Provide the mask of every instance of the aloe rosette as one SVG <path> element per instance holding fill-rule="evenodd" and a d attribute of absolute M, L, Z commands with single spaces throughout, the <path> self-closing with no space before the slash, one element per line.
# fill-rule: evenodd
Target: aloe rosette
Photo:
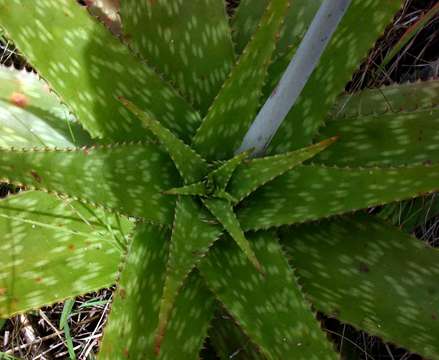
<path fill-rule="evenodd" d="M 232 20 L 227 17 L 224 0 L 180 1 L 88 1 L 88 9 L 73 0 L 0 0 L 0 26 L 38 74 L 0 67 L 0 180 L 25 189 L 0 201 L 0 249 L 4 260 L 0 272 L 0 318 L 8 317 L 117 283 L 117 287 L 98 358 L 165 359 L 197 359 L 207 336 L 220 357 L 227 359 L 238 345 L 243 348 L 242 358 L 292 359 L 337 359 L 339 355 L 316 318 L 316 310 L 431 359 L 439 359 L 439 289 L 437 283 L 439 254 L 390 222 L 393 216 L 370 215 L 360 210 L 414 198 L 439 190 L 439 86 L 436 80 L 364 90 L 350 95 L 340 95 L 355 70 L 400 7 L 403 1 L 352 0 L 299 96 L 262 156 L 254 158 L 251 150 L 235 153 L 266 98 L 277 94 L 275 86 L 286 69 L 323 1 L 242 0 Z"/>

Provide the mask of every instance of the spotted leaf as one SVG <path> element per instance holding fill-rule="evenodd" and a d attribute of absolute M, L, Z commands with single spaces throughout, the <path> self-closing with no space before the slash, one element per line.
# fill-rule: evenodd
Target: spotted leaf
<path fill-rule="evenodd" d="M 265 275 L 255 272 L 253 266 L 236 244 L 228 239 L 219 241 L 210 252 L 208 257 L 200 266 L 200 270 L 208 285 L 225 307 L 254 343 L 258 345 L 265 356 L 269 359 L 337 359 L 319 324 L 303 296 L 274 234 L 269 232 L 261 233 L 252 234 L 250 238 L 258 258 L 263 263 L 266 270 Z"/>
<path fill-rule="evenodd" d="M 329 165 L 348 166 L 394 166 L 421 163 L 430 164 L 439 162 L 439 108 L 434 110 L 394 113 L 390 112 L 383 115 L 364 116 L 353 119 L 346 119 L 331 121 L 321 132 L 320 138 L 337 135 L 339 139 L 336 144 L 316 156 L 315 161 Z"/>
<path fill-rule="evenodd" d="M 180 174 L 186 183 L 189 183 L 201 180 L 208 172 L 208 164 L 195 152 L 187 145 L 169 130 L 163 126 L 157 121 L 141 110 L 137 106 L 125 99 L 120 99 L 123 104 L 134 114 L 139 118 L 143 125 L 154 134 L 154 135 L 161 143 L 173 161 Z"/>
<path fill-rule="evenodd" d="M 269 5 L 264 16 L 260 27 L 246 48 L 224 84 L 196 134 L 193 143 L 195 149 L 203 156 L 208 159 L 224 159 L 231 157 L 240 144 L 241 140 L 251 123 L 256 113 L 259 104 L 262 88 L 266 79 L 267 69 L 275 47 L 276 39 L 287 11 L 289 0 L 272 0 Z M 245 88 L 245 96 L 241 96 Z"/>
<path fill-rule="evenodd" d="M 239 202 L 260 187 L 285 173 L 324 150 L 336 141 L 336 138 L 332 138 L 306 148 L 284 154 L 255 159 L 242 163 L 237 169 L 229 184 L 228 189 L 231 195 Z"/>
<path fill-rule="evenodd" d="M 295 0 L 290 3 L 285 21 L 280 32 L 280 38 L 276 48 L 275 60 L 287 53 L 293 48 L 297 47 L 323 0 Z M 241 53 L 257 29 L 266 8 L 269 2 L 268 0 L 241 0 L 233 19 L 232 24 L 235 46 L 238 53 Z"/>
<path fill-rule="evenodd" d="M 117 101 L 117 96 L 123 96 L 133 100 L 152 116 L 158 119 L 181 136 L 188 139 L 200 122 L 198 114 L 168 85 L 161 80 L 145 63 L 140 60 L 106 28 L 88 14 L 87 10 L 75 1 L 67 0 L 44 0 L 33 2 L 18 0 L 0 0 L 0 24 L 6 31 L 7 36 L 11 39 L 30 62 L 69 106 L 93 137 L 121 140 L 144 140 L 145 131 L 138 120 Z"/>
<path fill-rule="evenodd" d="M 234 59 L 234 53 L 223 0 L 179 1 L 156 0 L 152 1 L 125 0 L 121 2 L 121 14 L 124 26 L 124 36 L 131 45 L 161 73 L 171 80 L 185 97 L 205 114 L 232 66 Z"/>
<path fill-rule="evenodd" d="M 262 266 L 245 236 L 245 235 L 234 213 L 232 205 L 227 200 L 221 199 L 202 199 L 203 203 L 220 223 L 238 245 L 243 252 L 244 252 L 248 259 L 259 272 L 264 272 Z"/>
<path fill-rule="evenodd" d="M 132 227 L 129 221 L 116 215 L 112 215 L 72 200 L 62 200 L 54 196 L 40 192 L 26 192 L 0 200 L 0 251 L 2 255 L 2 265 L 0 269 L 0 318 L 5 318 L 21 312 L 51 304 L 65 299 L 112 285 L 116 280 L 119 262 L 128 241 L 127 237 Z"/>
<path fill-rule="evenodd" d="M 109 146 L 101 146 L 89 148 L 70 148 L 59 150 L 51 148 L 39 148 L 28 150 L 0 149 L 0 180 L 16 184 L 23 184 L 30 188 L 54 192 L 126 214 L 143 218 L 147 220 L 163 224 L 168 224 L 172 223 L 175 198 L 161 193 L 179 183 L 179 178 L 174 166 L 168 156 L 160 151 L 151 143 L 127 144 Z"/>
<path fill-rule="evenodd" d="M 323 124 L 324 118 L 335 102 L 337 96 L 341 93 L 362 59 L 366 56 L 369 49 L 382 33 L 392 17 L 402 5 L 403 0 L 389 0 L 384 7 L 381 0 L 352 0 L 348 10 L 330 41 L 318 64 L 297 101 L 286 117 L 268 149 L 269 153 L 280 153 L 302 147 L 309 144 L 319 128 Z"/>
<path fill-rule="evenodd" d="M 196 265 L 205 255 L 214 242 L 219 238 L 223 231 L 206 210 L 189 197 L 183 196 L 177 202 L 166 273 L 166 279 L 164 285 L 163 293 L 160 304 L 159 320 L 155 343 L 157 348 L 160 348 L 164 338 L 166 338 L 166 331 L 168 326 L 168 322 L 178 294 L 186 278 Z"/>
<path fill-rule="evenodd" d="M 412 83 L 400 84 L 373 89 L 367 89 L 351 94 L 344 94 L 340 96 L 329 115 L 329 119 L 352 118 L 364 117 L 373 115 L 377 116 L 392 113 L 397 113 L 430 110 L 439 107 L 439 80 L 428 80 L 430 81 Z"/>
<path fill-rule="evenodd" d="M 168 325 L 166 336 L 163 341 L 158 355 L 154 343 L 155 332 L 157 328 L 161 294 L 165 280 L 166 260 L 168 247 L 166 239 L 169 235 L 167 231 L 161 231 L 154 227 L 141 225 L 134 237 L 118 287 L 109 317 L 99 355 L 99 359 L 131 358 L 192 360 L 196 358 L 202 345 L 210 321 L 214 310 L 214 300 L 211 294 L 206 288 L 199 276 L 195 273 L 191 275 L 178 297 Z"/>
<path fill-rule="evenodd" d="M 428 248 L 419 241 L 380 221 L 362 216 L 319 223 L 319 226 L 312 224 L 295 227 L 283 236 L 283 241 L 291 257 L 291 261 L 297 269 L 303 287 L 317 309 L 380 337 L 387 341 L 403 346 L 428 358 L 434 359 L 439 357 L 439 291 L 437 279 L 439 275 L 437 264 L 439 260 L 439 253 L 436 249 Z"/>
<path fill-rule="evenodd" d="M 421 194 L 439 190 L 439 166 L 413 166 L 404 168 L 383 168 L 357 169 L 316 166 L 299 166 L 292 171 L 274 180 L 255 192 L 243 202 L 237 212 L 238 219 L 245 230 L 265 228 L 303 222 L 345 213 L 369 207 L 419 196 Z"/>

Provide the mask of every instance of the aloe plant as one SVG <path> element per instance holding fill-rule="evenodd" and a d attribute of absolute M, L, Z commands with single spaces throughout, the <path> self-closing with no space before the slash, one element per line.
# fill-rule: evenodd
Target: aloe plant
<path fill-rule="evenodd" d="M 0 0 L 0 27 L 39 75 L 0 67 L 0 179 L 24 190 L 0 201 L 0 248 L 3 260 L 0 272 L 0 319 L 115 284 L 118 284 L 98 357 L 102 359 L 197 359 L 207 335 L 221 358 L 229 358 L 240 345 L 244 350 L 241 358 L 294 359 L 335 359 L 339 356 L 316 318 L 317 310 L 431 359 L 439 359 L 439 289 L 437 283 L 439 253 L 384 220 L 360 210 L 430 194 L 439 188 L 438 82 L 434 80 L 340 95 L 347 82 L 400 7 L 403 1 L 355 0 L 340 2 L 340 14 L 327 13 L 328 33 L 317 33 L 325 5 L 337 10 L 337 4 L 320 0 L 242 0 L 233 19 L 227 17 L 224 0 L 184 1 L 149 0 L 108 1 L 88 3 L 94 16 L 74 0 Z M 244 144 L 257 124 L 269 125 L 270 117 L 263 115 L 272 100 L 282 108 L 276 126 L 262 132 L 263 146 L 256 152 Z M 294 100 L 281 96 L 284 91 L 298 93 Z M 323 35 L 322 46 L 309 45 Z M 307 55 L 313 56 L 312 67 L 306 64 Z M 300 74 L 301 64 L 306 65 L 306 74 Z M 299 75 L 301 86 L 293 84 Z"/>

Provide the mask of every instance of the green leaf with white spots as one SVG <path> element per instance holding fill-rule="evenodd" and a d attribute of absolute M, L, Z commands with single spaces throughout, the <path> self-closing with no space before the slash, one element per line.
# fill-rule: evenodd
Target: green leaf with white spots
<path fill-rule="evenodd" d="M 121 101 L 127 109 L 135 115 L 148 130 L 150 130 L 163 146 L 173 161 L 180 174 L 186 183 L 189 183 L 201 180 L 208 172 L 208 165 L 203 158 L 202 158 L 187 145 L 159 122 L 152 118 L 128 100 L 120 98 Z"/>
<path fill-rule="evenodd" d="M 264 98 L 268 98 L 275 88 L 288 65 L 295 54 L 298 47 L 301 42 L 317 11 L 323 2 L 323 0 L 293 0 L 290 4 L 286 18 L 280 33 L 280 37 L 271 63 L 268 69 L 268 79 L 263 89 Z M 239 54 L 255 31 L 268 2 L 267 0 L 241 0 L 232 24 L 233 32 L 237 50 Z"/>
<path fill-rule="evenodd" d="M 231 179 L 227 191 L 239 202 L 260 187 L 289 171 L 303 162 L 312 158 L 317 154 L 329 147 L 338 139 L 331 138 L 306 148 L 280 155 L 270 156 L 262 158 L 253 159 L 245 162 L 240 165 Z"/>
<path fill-rule="evenodd" d="M 91 140 L 89 136 L 74 119 L 65 106 L 61 104 L 55 95 L 51 93 L 47 85 L 33 73 L 0 66 L 0 146 L 5 147 L 58 146 L 70 146 L 91 144 Z"/>
<path fill-rule="evenodd" d="M 259 106 L 262 89 L 266 79 L 267 69 L 275 48 L 277 35 L 285 18 L 289 0 L 272 0 L 265 13 L 260 27 L 246 48 L 224 84 L 197 132 L 193 141 L 194 148 L 207 159 L 213 159 L 220 160 L 229 158 L 239 146 L 254 117 Z M 244 87 L 246 92 L 244 97 L 243 91 Z"/>
<path fill-rule="evenodd" d="M 255 272 L 253 266 L 236 244 L 228 239 L 217 242 L 206 259 L 200 264 L 199 268 L 208 285 L 229 312 L 254 343 L 258 345 L 265 356 L 269 359 L 301 359 L 305 360 L 318 359 L 337 359 L 319 324 L 302 294 L 275 235 L 269 232 L 252 234 L 250 238 L 258 258 L 264 265 L 265 275 Z"/>
<path fill-rule="evenodd" d="M 439 162 L 439 107 L 438 109 L 413 112 L 389 113 L 382 115 L 363 116 L 355 119 L 341 119 L 328 122 L 327 126 L 321 130 L 319 138 L 323 139 L 329 136 L 338 136 L 339 140 L 324 152 L 317 155 L 314 160 L 327 165 L 348 166 L 396 166 L 408 164 L 424 163 L 429 164 Z"/>
<path fill-rule="evenodd" d="M 155 342 L 157 348 L 160 348 L 162 342 L 166 335 L 169 319 L 178 294 L 186 278 L 200 260 L 204 257 L 211 246 L 221 235 L 223 231 L 221 227 L 215 223 L 208 212 L 199 204 L 189 197 L 184 196 L 177 199 L 175 214 L 166 272 L 166 278 L 160 305 L 159 320 Z"/>
<path fill-rule="evenodd" d="M 214 298 L 204 285 L 197 273 L 193 273 L 188 279 L 185 287 L 180 290 L 166 333 L 158 355 L 155 348 L 154 339 L 157 327 L 161 295 L 165 279 L 165 275 L 169 233 L 151 226 L 142 225 L 138 230 L 127 256 L 126 264 L 121 276 L 119 284 L 105 330 L 100 352 L 98 359 L 113 359 L 117 358 L 179 360 L 192 360 L 197 358 L 214 311 Z"/>
<path fill-rule="evenodd" d="M 121 14 L 125 37 L 130 44 L 161 73 L 171 80 L 185 97 L 205 114 L 210 105 L 232 67 L 234 60 L 234 54 L 229 26 L 225 10 L 224 0 L 179 1 L 157 0 L 151 1 L 125 0 L 121 3 Z"/>
<path fill-rule="evenodd" d="M 75 296 L 109 286 L 115 282 L 119 263 L 127 241 L 127 236 L 133 226 L 129 221 L 116 215 L 112 215 L 72 200 L 62 200 L 54 196 L 41 192 L 27 192 L 11 196 L 0 201 L 0 251 L 2 255 L 2 265 L 0 269 L 0 318 L 5 318 L 21 312 L 51 304 Z"/>
<path fill-rule="evenodd" d="M 280 38 L 276 48 L 275 59 L 282 57 L 293 48 L 296 49 L 323 0 L 295 0 L 290 3 L 286 18 L 279 35 Z M 232 22 L 232 26 L 236 50 L 239 53 L 241 53 L 257 29 L 266 8 L 269 2 L 268 0 L 241 0 L 238 8 Z"/>
<path fill-rule="evenodd" d="M 354 211 L 365 208 L 416 197 L 426 193 L 439 190 L 439 165 L 429 166 L 415 166 L 396 168 L 341 168 L 312 165 L 310 166 L 298 166 L 293 170 L 269 183 L 255 192 L 240 204 L 237 214 L 239 220 L 244 230 L 259 229 L 304 222 Z"/>
<path fill-rule="evenodd" d="M 133 100 L 152 116 L 158 119 L 175 132 L 187 140 L 200 123 L 199 115 L 168 85 L 103 26 L 75 1 L 69 0 L 44 0 L 38 1 L 0 0 L 0 23 L 9 39 L 13 40 L 17 47 L 75 113 L 78 119 L 93 137 L 121 140 L 143 140 L 146 133 L 139 121 L 126 110 L 117 100 L 117 96 L 123 96 Z"/>
<path fill-rule="evenodd" d="M 366 89 L 353 94 L 344 94 L 340 97 L 329 115 L 330 119 L 351 118 L 355 118 L 375 115 L 377 116 L 392 113 L 397 113 L 430 110 L 439 107 L 439 80 L 434 79 L 429 81 L 403 84 L 397 84 L 376 89 Z"/>
<path fill-rule="evenodd" d="M 389 0 L 383 5 L 382 0 L 352 0 L 347 12 L 342 19 L 321 58 L 318 65 L 309 79 L 297 101 L 283 122 L 268 149 L 269 153 L 279 153 L 300 148 L 309 144 L 324 121 L 325 117 L 335 102 L 336 98 L 342 91 L 363 58 L 366 57 L 367 53 L 379 36 L 383 33 L 386 26 L 402 5 L 403 0 Z"/>
<path fill-rule="evenodd" d="M 392 226 L 365 216 L 359 216 L 340 220 L 297 226 L 283 236 L 283 241 L 291 257 L 291 262 L 295 266 L 304 289 L 317 309 L 377 336 L 431 359 L 439 358 L 439 296 L 438 275 L 439 250 L 428 247 L 418 240 L 405 234 Z"/>
<path fill-rule="evenodd" d="M 202 199 L 203 203 L 216 219 L 221 223 L 224 228 L 230 235 L 247 257 L 248 259 L 258 271 L 263 273 L 264 271 L 261 264 L 257 258 L 242 229 L 234 213 L 232 205 L 227 200 L 221 199 Z"/>
<path fill-rule="evenodd" d="M 100 206 L 120 213 L 143 218 L 148 221 L 164 224 L 172 224 L 175 200 L 173 196 L 163 195 L 162 191 L 167 190 L 180 183 L 179 178 L 174 166 L 168 156 L 158 150 L 151 142 L 141 144 L 126 144 L 94 147 L 88 148 L 70 148 L 60 150 L 40 148 L 29 150 L 0 149 L 0 181 L 16 184 L 22 184 L 29 188 L 53 192 Z"/>

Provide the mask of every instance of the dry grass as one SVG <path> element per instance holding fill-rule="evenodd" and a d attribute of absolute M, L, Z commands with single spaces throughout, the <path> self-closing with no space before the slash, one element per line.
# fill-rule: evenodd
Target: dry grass
<path fill-rule="evenodd" d="M 395 57 L 384 69 L 378 66 L 409 27 L 413 24 L 429 9 L 435 4 L 436 0 L 407 0 L 401 13 L 397 15 L 393 23 L 371 52 L 346 89 L 352 91 L 368 87 L 376 87 L 388 84 L 437 77 L 439 72 L 439 21 L 438 17 L 431 20 Z M 60 327 L 60 320 L 63 309 L 63 304 L 56 305 L 9 319 L 0 333 L 0 350 L 23 359 L 69 359 L 68 346 L 65 333 Z M 112 289 L 104 289 L 97 293 L 89 294 L 76 298 L 67 322 L 69 327 L 74 350 L 78 359 L 94 359 L 94 354 L 97 352 L 112 295 Z M 344 353 L 350 358 L 370 360 L 421 360 L 419 356 L 410 354 L 406 351 L 384 343 L 379 339 L 358 331 L 347 325 L 322 317 L 322 321 L 328 332 Z M 414 230 L 417 236 L 433 245 L 439 245 L 439 217 L 431 220 Z M 29 67 L 19 55 L 8 44 L 0 42 L 0 62 L 9 65 L 13 64 L 18 68 Z M 228 10 L 231 15 L 240 0 L 228 0 Z M 10 187 L 0 184 L 0 198 L 11 191 Z M 207 349 L 203 358 L 215 358 L 211 351 Z"/>

